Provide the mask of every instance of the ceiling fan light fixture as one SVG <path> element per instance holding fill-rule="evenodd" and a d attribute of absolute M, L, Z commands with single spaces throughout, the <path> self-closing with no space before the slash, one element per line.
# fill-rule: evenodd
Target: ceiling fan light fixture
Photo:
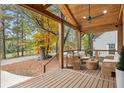
<path fill-rule="evenodd" d="M 83 19 L 86 19 L 86 16 L 83 16 Z"/>
<path fill-rule="evenodd" d="M 106 14 L 107 12 L 107 10 L 105 10 L 104 9 L 103 14 Z"/>

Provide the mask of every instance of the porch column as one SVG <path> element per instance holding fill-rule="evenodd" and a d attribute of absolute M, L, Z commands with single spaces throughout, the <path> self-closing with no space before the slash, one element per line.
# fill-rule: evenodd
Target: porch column
<path fill-rule="evenodd" d="M 63 23 L 59 23 L 59 36 L 58 49 L 59 56 L 58 56 L 60 67 L 63 68 L 64 67 L 63 64 L 64 63 L 63 60 L 64 62 L 63 58 L 64 44 L 64 24 Z"/>
<path fill-rule="evenodd" d="M 81 32 L 79 30 L 76 32 L 77 36 L 77 50 L 81 50 Z"/>
<path fill-rule="evenodd" d="M 122 25 L 120 25 L 122 24 L 118 25 L 118 50 L 120 51 L 123 45 L 123 36 Z"/>

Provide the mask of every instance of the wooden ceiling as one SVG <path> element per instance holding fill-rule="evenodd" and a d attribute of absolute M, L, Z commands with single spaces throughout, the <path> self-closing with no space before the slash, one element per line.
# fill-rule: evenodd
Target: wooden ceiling
<path fill-rule="evenodd" d="M 60 9 L 63 14 L 66 18 L 66 20 L 64 20 L 60 18 L 46 10 L 49 6 L 51 6 L 51 4 L 49 5 L 45 4 L 47 5 L 38 4 L 40 5 L 36 4 L 32 5 L 27 4 L 29 5 L 20 5 L 22 6 L 43 15 L 48 17 L 60 23 L 62 22 L 66 25 L 72 27 L 74 29 L 80 30 L 83 33 L 88 33 L 101 32 L 112 31 L 117 30 L 117 27 L 114 25 L 117 25 L 119 22 L 120 17 L 121 19 L 122 7 L 124 5 L 118 4 L 91 4 L 91 16 L 96 16 L 100 14 L 102 14 L 103 10 L 107 10 L 108 11 L 107 14 L 104 15 L 100 17 L 98 17 L 94 19 L 89 22 L 87 20 L 83 19 L 83 16 L 88 16 L 89 14 L 89 5 L 87 4 L 57 4 L 57 5 Z"/>
<path fill-rule="evenodd" d="M 83 16 L 88 16 L 89 14 L 89 5 L 87 4 L 68 4 L 70 5 L 66 5 L 71 12 L 76 21 L 74 22 L 70 16 L 69 18 L 69 15 L 67 11 L 67 8 L 65 8 L 65 5 L 57 5 L 59 6 L 62 13 L 67 17 L 67 21 L 74 24 L 74 26 L 77 21 L 77 23 L 80 27 L 81 31 L 87 33 L 92 32 L 96 32 L 100 31 L 100 32 L 104 31 L 102 32 L 107 31 L 112 31 L 117 29 L 118 28 L 114 26 L 117 24 L 118 20 L 119 13 L 121 6 L 122 5 L 116 4 L 91 4 L 91 16 L 96 16 L 102 13 L 104 9 L 105 10 L 107 10 L 108 11 L 106 15 L 105 13 L 105 15 L 92 20 L 89 23 L 87 20 L 83 19 Z"/>

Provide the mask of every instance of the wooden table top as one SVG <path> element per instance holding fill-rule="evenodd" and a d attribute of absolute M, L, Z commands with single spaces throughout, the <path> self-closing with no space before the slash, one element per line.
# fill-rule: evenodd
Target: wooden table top
<path fill-rule="evenodd" d="M 93 63 L 94 62 L 95 63 L 99 61 L 95 59 L 93 60 L 89 59 L 85 62 L 92 62 Z"/>

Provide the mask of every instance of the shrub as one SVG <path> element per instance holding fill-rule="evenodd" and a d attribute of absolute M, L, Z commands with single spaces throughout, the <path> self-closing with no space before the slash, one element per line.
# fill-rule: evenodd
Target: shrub
<path fill-rule="evenodd" d="M 124 45 L 121 50 L 120 57 L 117 67 L 118 69 L 124 71 Z"/>

